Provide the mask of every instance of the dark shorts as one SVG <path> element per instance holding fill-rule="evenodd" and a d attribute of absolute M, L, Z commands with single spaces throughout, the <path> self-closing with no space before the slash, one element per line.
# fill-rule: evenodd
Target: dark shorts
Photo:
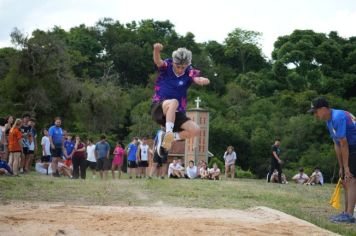
<path fill-rule="evenodd" d="M 87 169 L 88 167 L 93 170 L 97 168 L 97 162 L 92 162 L 87 160 Z"/>
<path fill-rule="evenodd" d="M 34 154 L 34 150 L 28 150 L 28 154 Z"/>
<path fill-rule="evenodd" d="M 52 157 L 62 157 L 63 153 L 62 152 L 62 147 L 60 146 L 56 146 L 54 147 L 56 148 L 52 149 L 51 150 Z"/>
<path fill-rule="evenodd" d="M 23 154 L 25 155 L 29 154 L 29 151 L 28 147 L 23 147 Z"/>
<path fill-rule="evenodd" d="M 153 162 L 158 164 L 158 167 L 160 167 L 163 165 L 161 164 L 165 164 L 167 163 L 168 153 L 167 153 L 161 157 L 158 155 L 157 151 L 155 151 L 153 159 Z"/>
<path fill-rule="evenodd" d="M 178 179 L 179 177 L 172 174 L 170 174 L 169 178 Z"/>
<path fill-rule="evenodd" d="M 349 145 L 349 167 L 350 171 L 355 178 L 356 176 L 356 145 Z"/>
<path fill-rule="evenodd" d="M 137 168 L 138 166 L 136 162 L 137 161 L 128 161 L 128 168 Z"/>
<path fill-rule="evenodd" d="M 5 145 L 4 144 L 0 144 L 0 152 L 5 152 Z"/>
<path fill-rule="evenodd" d="M 166 118 L 164 114 L 163 113 L 162 105 L 163 101 L 155 103 L 154 102 L 151 106 L 151 115 L 154 121 L 159 124 L 163 126 L 165 126 L 166 122 Z M 174 132 L 178 132 L 182 131 L 181 126 L 187 121 L 191 119 L 189 118 L 188 118 L 184 112 L 176 112 L 176 114 L 174 126 L 173 130 Z"/>
<path fill-rule="evenodd" d="M 108 159 L 104 158 L 102 159 L 98 159 L 97 162 L 96 170 L 99 171 L 105 171 L 109 169 L 110 168 L 109 164 L 110 164 Z"/>
<path fill-rule="evenodd" d="M 140 167 L 148 167 L 148 161 L 140 161 L 138 165 Z"/>
<path fill-rule="evenodd" d="M 42 156 L 41 161 L 42 162 L 50 162 L 51 158 L 51 156 L 49 155 L 45 156 Z"/>

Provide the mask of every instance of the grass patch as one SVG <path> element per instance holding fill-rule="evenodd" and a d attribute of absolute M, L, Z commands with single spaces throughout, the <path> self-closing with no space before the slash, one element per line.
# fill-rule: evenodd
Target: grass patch
<path fill-rule="evenodd" d="M 160 179 L 147 180 L 143 179 L 127 179 L 125 174 L 123 179 L 103 181 L 91 178 L 90 173 L 87 180 L 71 180 L 63 177 L 55 178 L 31 173 L 18 178 L 12 177 L 0 177 L 0 200 L 3 205 L 11 201 L 25 201 L 34 202 L 38 201 L 53 202 L 61 202 L 84 205 L 148 206 L 161 205 L 218 209 L 224 208 L 231 209 L 244 209 L 257 206 L 264 206 L 279 210 L 317 225 L 328 230 L 344 235 L 356 235 L 356 225 L 337 225 L 329 222 L 327 218 L 339 212 L 329 206 L 328 202 L 335 186 L 327 183 L 323 186 L 302 186 L 291 183 L 286 185 L 268 184 L 264 180 L 248 179 L 238 179 L 234 181 L 216 181 Z"/>

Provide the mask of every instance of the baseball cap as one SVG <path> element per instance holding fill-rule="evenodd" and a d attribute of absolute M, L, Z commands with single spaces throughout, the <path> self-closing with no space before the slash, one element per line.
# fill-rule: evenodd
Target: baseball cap
<path fill-rule="evenodd" d="M 329 108 L 329 106 L 328 102 L 325 98 L 321 97 L 317 97 L 319 98 L 315 98 L 311 103 L 311 107 L 308 111 L 308 113 L 314 113 L 315 111 L 316 110 L 320 108 L 325 107 Z"/>

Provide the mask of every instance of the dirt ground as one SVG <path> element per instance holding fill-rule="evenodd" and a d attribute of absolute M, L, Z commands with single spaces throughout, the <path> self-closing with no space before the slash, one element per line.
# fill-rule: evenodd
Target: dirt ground
<path fill-rule="evenodd" d="M 92 206 L 75 206 L 66 204 L 32 203 L 13 203 L 1 206 L 0 217 L 0 235 L 57 235 L 83 235 L 87 236 L 96 235 L 193 235 L 197 236 L 204 235 L 304 235 L 337 235 L 307 222 L 278 211 L 264 207 L 257 207 L 249 210 L 209 209 L 183 208 L 162 206 L 150 207 Z"/>

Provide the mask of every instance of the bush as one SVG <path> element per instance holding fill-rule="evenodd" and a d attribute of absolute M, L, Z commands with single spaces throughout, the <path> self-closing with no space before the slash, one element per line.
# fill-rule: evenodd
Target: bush
<path fill-rule="evenodd" d="M 235 170 L 235 174 L 236 172 L 235 176 L 237 176 L 237 178 L 255 179 L 257 177 L 249 170 L 245 171 L 241 169 L 238 166 Z"/>

